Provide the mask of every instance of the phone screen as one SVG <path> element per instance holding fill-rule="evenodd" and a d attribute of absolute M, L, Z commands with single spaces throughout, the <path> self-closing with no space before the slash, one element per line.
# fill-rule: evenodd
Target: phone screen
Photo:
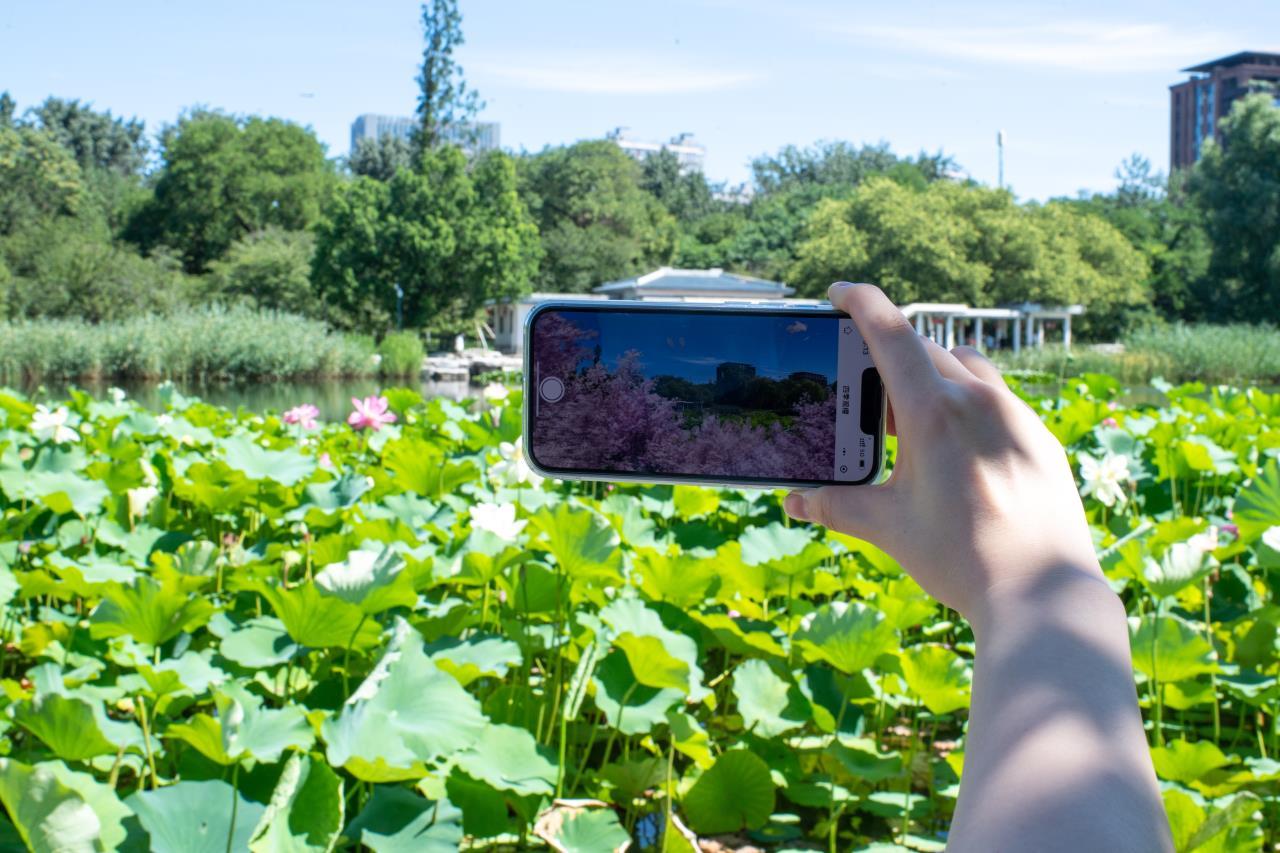
<path fill-rule="evenodd" d="M 611 476 L 751 484 L 868 483 L 879 471 L 882 408 L 880 381 L 862 336 L 848 317 L 831 310 L 601 306 L 576 308 L 548 307 L 537 310 L 530 322 L 526 353 L 528 453 L 533 463 L 551 475 L 607 479 Z"/>

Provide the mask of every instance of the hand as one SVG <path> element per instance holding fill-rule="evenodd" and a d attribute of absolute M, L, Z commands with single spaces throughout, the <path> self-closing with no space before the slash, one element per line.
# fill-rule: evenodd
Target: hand
<path fill-rule="evenodd" d="M 904 316 L 875 285 L 834 283 L 828 293 L 834 306 L 850 315 L 867 342 L 885 386 L 899 447 L 891 478 L 879 486 L 831 486 L 790 494 L 783 507 L 792 518 L 812 521 L 876 544 L 892 556 L 932 595 L 970 619 L 998 585 L 1036 584 L 1054 573 L 1085 574 L 1102 581 L 1077 487 L 1063 448 L 1027 405 L 1007 388 L 997 367 L 974 349 L 959 346 L 950 352 L 917 334 Z"/>

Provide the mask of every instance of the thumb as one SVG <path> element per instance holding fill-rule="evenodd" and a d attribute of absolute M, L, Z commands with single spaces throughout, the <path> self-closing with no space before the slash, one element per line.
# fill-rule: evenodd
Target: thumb
<path fill-rule="evenodd" d="M 829 486 L 791 492 L 786 498 L 783 507 L 785 512 L 795 520 L 812 522 L 833 530 L 870 541 L 883 534 L 887 511 L 889 485 L 874 486 Z"/>

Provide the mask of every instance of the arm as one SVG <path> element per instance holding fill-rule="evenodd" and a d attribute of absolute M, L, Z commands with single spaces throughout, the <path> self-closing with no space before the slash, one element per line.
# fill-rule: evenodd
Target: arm
<path fill-rule="evenodd" d="M 1106 583 L 1096 559 L 1078 492 L 1063 449 L 1034 413 L 1006 387 L 997 369 L 976 351 L 962 347 L 950 352 L 916 335 L 905 318 L 875 286 L 838 284 L 831 288 L 831 302 L 851 315 L 867 340 L 886 387 L 900 448 L 890 481 L 878 487 L 828 487 L 787 496 L 787 513 L 873 542 L 895 557 L 927 591 L 966 617 L 974 628 L 977 651 L 961 793 L 950 837 L 950 849 L 959 851 L 1046 850 L 1164 851 L 1173 849 L 1139 714 L 1123 606 Z"/>

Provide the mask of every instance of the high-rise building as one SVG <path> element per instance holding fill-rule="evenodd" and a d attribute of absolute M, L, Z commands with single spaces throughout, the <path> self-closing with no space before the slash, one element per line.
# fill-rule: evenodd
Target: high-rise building
<path fill-rule="evenodd" d="M 1267 90 L 1267 84 L 1280 84 L 1280 54 L 1254 51 L 1246 51 L 1184 69 L 1193 76 L 1184 82 L 1171 86 L 1171 168 L 1176 169 L 1187 167 L 1195 163 L 1201 155 L 1204 142 L 1209 139 L 1220 139 L 1220 122 L 1229 112 L 1235 101 L 1251 92 Z M 1273 92 L 1280 106 L 1280 91 Z"/>
<path fill-rule="evenodd" d="M 383 136 L 395 136 L 408 141 L 417 125 L 415 118 L 374 114 L 362 114 L 351 124 L 351 151 L 355 149 L 360 141 L 365 139 L 376 140 Z M 479 153 L 500 148 L 500 124 L 496 122 L 464 122 L 444 128 L 442 137 L 472 153 Z"/>
<path fill-rule="evenodd" d="M 635 140 L 626 135 L 627 128 L 617 128 L 607 134 L 607 138 L 613 141 L 626 153 L 638 161 L 643 162 L 650 157 L 664 150 L 672 152 L 676 157 L 682 172 L 703 171 L 706 148 L 693 140 L 692 133 L 680 133 L 667 142 L 655 142 Z"/>

